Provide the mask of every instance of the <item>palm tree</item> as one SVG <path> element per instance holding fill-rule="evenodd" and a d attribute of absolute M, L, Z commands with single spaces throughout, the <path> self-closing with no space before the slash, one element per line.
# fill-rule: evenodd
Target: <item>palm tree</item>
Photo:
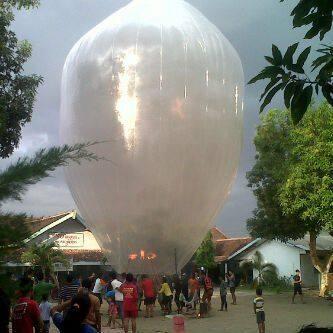
<path fill-rule="evenodd" d="M 21 259 L 22 263 L 30 263 L 34 267 L 39 267 L 45 276 L 47 272 L 53 279 L 58 287 L 58 281 L 54 269 L 54 263 L 60 263 L 67 267 L 69 266 L 69 262 L 65 255 L 57 248 L 54 242 L 42 244 L 41 245 L 33 244 L 22 254 Z"/>
<path fill-rule="evenodd" d="M 277 267 L 272 263 L 266 263 L 264 262 L 262 254 L 258 251 L 256 251 L 250 261 L 246 261 L 242 263 L 240 268 L 243 272 L 247 272 L 255 270 L 258 272 L 258 275 L 255 280 L 256 280 L 258 285 L 261 285 L 266 283 L 269 278 L 278 276 L 277 275 Z"/>

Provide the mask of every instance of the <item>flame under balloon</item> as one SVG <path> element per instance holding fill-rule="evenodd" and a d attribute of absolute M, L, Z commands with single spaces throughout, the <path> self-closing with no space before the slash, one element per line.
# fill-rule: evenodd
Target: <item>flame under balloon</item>
<path fill-rule="evenodd" d="M 187 3 L 180 0 L 136 0 L 109 17 L 90 31 L 79 40 L 68 55 L 63 71 L 61 113 L 61 140 L 66 143 L 93 141 L 104 142 L 93 147 L 93 151 L 107 160 L 94 163 L 84 163 L 80 166 L 73 165 L 65 169 L 67 181 L 78 208 L 109 258 L 112 265 L 119 270 L 171 272 L 175 270 L 175 259 L 180 268 L 190 259 L 228 196 L 237 169 L 242 139 L 243 75 L 241 63 L 236 52 L 220 31 L 199 12 Z"/>

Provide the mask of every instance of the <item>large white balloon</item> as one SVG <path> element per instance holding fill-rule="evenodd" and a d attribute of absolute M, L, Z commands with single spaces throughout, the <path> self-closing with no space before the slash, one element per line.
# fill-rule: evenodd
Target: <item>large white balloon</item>
<path fill-rule="evenodd" d="M 236 174 L 242 142 L 243 74 L 241 62 L 236 52 L 222 33 L 197 10 L 183 0 L 135 0 L 106 19 L 81 38 L 69 53 L 63 71 L 61 113 L 61 139 L 66 144 L 91 141 L 103 141 L 92 148 L 95 153 L 107 160 L 66 167 L 66 178 L 75 201 L 83 217 L 110 258 L 110 263 L 118 270 L 143 271 L 173 273 L 177 262 L 178 270 L 189 260 L 199 245 L 227 197 Z"/>

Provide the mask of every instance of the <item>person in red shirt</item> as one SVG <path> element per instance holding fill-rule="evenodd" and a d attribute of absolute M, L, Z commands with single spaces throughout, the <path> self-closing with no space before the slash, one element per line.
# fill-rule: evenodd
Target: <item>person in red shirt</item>
<path fill-rule="evenodd" d="M 128 333 L 129 325 L 129 321 L 131 318 L 132 329 L 132 333 L 136 333 L 136 319 L 138 316 L 138 307 L 137 303 L 138 299 L 138 295 L 137 286 L 133 282 L 134 278 L 132 273 L 126 274 L 126 279 L 124 283 L 120 286 L 119 291 L 123 293 L 124 297 L 123 305 L 124 321 L 124 329 L 125 333 Z"/>
<path fill-rule="evenodd" d="M 12 312 L 12 333 L 33 333 L 35 327 L 35 333 L 41 333 L 43 328 L 43 324 L 40 313 L 38 305 L 35 301 L 31 300 L 31 298 L 33 291 L 33 281 L 28 278 L 22 278 L 20 282 L 19 298 L 17 302 L 14 306 Z"/>
<path fill-rule="evenodd" d="M 144 297 L 144 303 L 146 307 L 146 313 L 145 317 L 147 318 L 149 317 L 153 317 L 153 312 L 154 306 L 156 299 L 156 295 L 153 280 L 146 275 L 142 275 L 143 280 L 141 286 L 143 291 Z"/>

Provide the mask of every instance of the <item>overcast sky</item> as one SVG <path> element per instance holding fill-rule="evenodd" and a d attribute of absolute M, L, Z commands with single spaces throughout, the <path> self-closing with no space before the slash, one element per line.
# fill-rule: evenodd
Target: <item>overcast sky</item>
<path fill-rule="evenodd" d="M 30 40 L 33 46 L 33 55 L 26 67 L 27 73 L 38 73 L 44 77 L 44 83 L 39 89 L 32 122 L 24 128 L 22 141 L 19 148 L 11 158 L 12 161 L 22 154 L 31 154 L 39 148 L 59 144 L 58 130 L 59 126 L 60 82 L 62 69 L 66 56 L 73 45 L 81 36 L 105 18 L 129 2 L 122 0 L 41 0 L 40 8 L 27 12 L 23 11 L 17 14 L 13 27 L 19 38 Z M 281 3 L 277 0 L 188 0 L 191 4 L 201 11 L 210 21 L 214 23 L 231 42 L 239 54 L 243 64 L 246 82 L 264 66 L 263 56 L 269 54 L 272 42 L 283 49 L 290 44 L 301 40 L 303 32 L 299 30 L 292 30 L 291 20 L 289 14 L 296 0 Z M 255 200 L 246 184 L 245 174 L 253 166 L 255 150 L 252 143 L 256 125 L 259 121 L 258 111 L 259 107 L 258 98 L 264 85 L 246 86 L 244 118 L 244 146 L 238 173 L 230 198 L 217 218 L 215 224 L 222 227 L 226 234 L 236 236 L 246 235 L 246 221 L 255 207 Z M 53 176 L 31 187 L 22 202 L 9 202 L 4 205 L 4 209 L 27 212 L 38 216 L 53 214 L 76 207 L 65 182 L 62 171 L 58 169 Z M 281 97 L 274 99 L 271 106 L 278 107 L 282 106 Z M 8 161 L 2 162 L 2 166 L 7 165 Z"/>

